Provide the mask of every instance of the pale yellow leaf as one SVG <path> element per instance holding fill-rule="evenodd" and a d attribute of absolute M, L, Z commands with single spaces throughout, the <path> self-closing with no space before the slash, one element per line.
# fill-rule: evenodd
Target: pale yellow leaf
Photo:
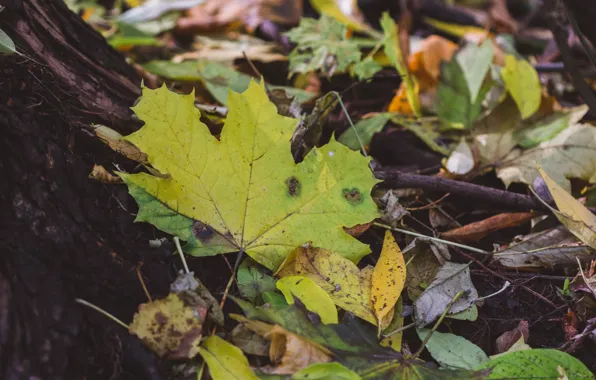
<path fill-rule="evenodd" d="M 294 297 L 298 298 L 308 310 L 317 314 L 321 317 L 321 321 L 326 324 L 331 323 L 338 324 L 338 319 L 337 310 L 330 296 L 310 278 L 301 276 L 288 276 L 278 280 L 276 286 L 284 295 L 288 304 L 294 304 Z"/>
<path fill-rule="evenodd" d="M 376 265 L 373 270 L 372 279 L 371 300 L 373 309 L 378 320 L 382 321 L 394 307 L 404 287 L 406 276 L 406 267 L 403 255 L 392 234 L 388 229 L 385 234 L 384 241 L 381 253 Z"/>
<path fill-rule="evenodd" d="M 201 355 L 207 364 L 210 372 L 212 380 L 257 380 L 258 378 L 253 372 L 247 359 L 239 348 L 229 343 L 215 335 L 213 335 L 205 340 L 199 349 Z"/>
<path fill-rule="evenodd" d="M 518 60 L 512 55 L 505 56 L 505 66 L 501 71 L 502 78 L 509 93 L 517 105 L 523 119 L 527 119 L 539 110 L 542 98 L 541 86 L 537 71 L 534 68 L 527 60 L 522 59 Z"/>

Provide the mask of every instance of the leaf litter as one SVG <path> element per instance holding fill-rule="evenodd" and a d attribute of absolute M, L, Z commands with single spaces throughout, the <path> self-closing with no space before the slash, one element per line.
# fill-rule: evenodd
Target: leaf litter
<path fill-rule="evenodd" d="M 127 11 L 116 22 L 99 6 L 71 4 L 72 9 L 93 14 L 85 19 L 137 65 L 147 84 L 133 110 L 144 126 L 128 137 L 102 125 L 92 130 L 110 148 L 140 165 L 135 169 L 115 167 L 139 206 L 136 219 L 182 239 L 184 253 L 198 257 L 241 252 L 227 286 L 218 288 L 219 301 L 191 274 L 177 278 L 169 296 L 142 305 L 129 328 L 158 355 L 171 360 L 202 357 L 209 371 L 196 369 L 202 377 L 252 379 L 267 373 L 303 378 L 463 378 L 546 377 L 593 378 L 586 366 L 558 348 L 561 344 L 541 327 L 550 322 L 537 320 L 529 342 L 527 331 L 514 330 L 497 351 L 467 331 L 477 318 L 495 318 L 491 304 L 512 296 L 511 305 L 519 302 L 518 288 L 528 287 L 519 272 L 531 274 L 547 302 L 582 314 L 579 323 L 589 327 L 596 308 L 584 295 L 593 295 L 593 273 L 577 267 L 594 261 L 595 215 L 585 204 L 594 204 L 596 133 L 586 105 L 571 100 L 569 87 L 552 90 L 553 74 L 541 67 L 544 57 L 529 52 L 517 39 L 526 28 L 515 10 L 498 1 L 489 10 L 476 8 L 476 25 L 459 25 L 423 8 L 408 10 L 424 21 L 420 27 L 381 8 L 372 19 L 368 7 L 358 8 L 355 1 L 310 1 L 314 14 L 294 0 L 242 2 L 229 0 L 179 3 L 151 1 Z M 537 201 L 532 209 L 496 209 L 490 206 L 495 186 Z M 388 147 L 398 152 L 390 159 L 376 149 L 387 135 L 407 136 L 416 144 Z M 515 280 L 513 289 L 490 294 L 488 281 L 496 272 Z M 386 173 L 420 173 L 414 182 L 387 188 Z M 537 319 L 529 309 L 502 306 L 509 320 Z M 111 167 L 97 165 L 91 177 L 117 187 Z M 486 202 L 464 201 L 474 182 L 486 193 Z M 229 296 L 240 306 L 246 316 L 229 315 L 225 301 Z M 549 279 L 576 274 L 575 280 L 565 285 Z M 397 232 L 383 231 L 375 219 L 379 218 Z M 486 20 L 497 22 L 498 29 L 485 32 Z M 554 287 L 565 287 L 564 296 L 547 293 Z M 419 340 L 402 333 L 415 326 Z M 467 252 L 487 255 L 471 261 Z M 532 36 L 536 47 L 549 42 Z M 411 234 L 417 239 L 402 253 Z M 191 44 L 177 44 L 178 38 L 190 38 Z M 215 336 L 206 329 L 222 325 Z M 545 205 L 532 194 L 530 186 L 542 197 Z M 539 190 L 541 177 L 549 191 Z M 268 363 L 253 359 L 269 355 Z"/>

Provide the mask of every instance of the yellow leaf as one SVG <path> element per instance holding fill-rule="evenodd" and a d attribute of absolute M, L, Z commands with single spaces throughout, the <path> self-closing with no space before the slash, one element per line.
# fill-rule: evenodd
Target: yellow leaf
<path fill-rule="evenodd" d="M 288 276 L 278 280 L 276 286 L 284 295 L 288 304 L 293 304 L 295 296 L 303 303 L 308 310 L 317 314 L 321 317 L 321 321 L 326 324 L 332 323 L 334 324 L 338 323 L 338 319 L 337 310 L 332 300 L 328 294 L 312 280 L 306 277 L 298 276 Z"/>
<path fill-rule="evenodd" d="M 232 318 L 243 324 L 249 329 L 258 334 L 271 341 L 270 349 L 269 353 L 270 359 L 276 366 L 266 372 L 273 374 L 292 374 L 315 363 L 325 363 L 331 361 L 331 352 L 327 349 L 317 343 L 289 331 L 279 325 L 272 325 L 259 321 L 251 320 L 239 315 L 233 315 Z"/>
<path fill-rule="evenodd" d="M 559 220 L 570 232 L 587 245 L 596 250 L 596 216 L 580 202 L 567 192 L 544 172 L 541 167 L 537 165 L 537 168 L 545 182 L 559 210 L 555 214 Z"/>
<path fill-rule="evenodd" d="M 388 229 L 385 233 L 384 241 L 381 253 L 376 265 L 373 270 L 372 279 L 371 300 L 373 309 L 380 326 L 381 322 L 394 307 L 404 287 L 406 276 L 406 267 L 403 255 L 392 234 Z"/>
<path fill-rule="evenodd" d="M 168 359 L 184 359 L 193 358 L 199 351 L 202 333 L 202 324 L 208 311 L 206 307 L 188 305 L 175 294 L 171 293 L 167 298 L 150 302 L 139 306 L 139 310 L 135 315 L 129 327 L 129 332 L 137 336 L 152 350 L 159 356 Z"/>
<path fill-rule="evenodd" d="M 199 349 L 201 355 L 206 362 L 213 380 L 257 380 L 258 378 L 253 372 L 247 359 L 239 348 L 229 343 L 215 335 L 213 335 L 205 340 Z"/>
<path fill-rule="evenodd" d="M 229 112 L 219 140 L 212 136 L 207 126 L 200 121 L 200 114 L 194 105 L 194 94 L 180 95 L 171 92 L 165 87 L 156 90 L 144 89 L 141 101 L 132 109 L 145 124 L 139 131 L 125 137 L 148 155 L 151 166 L 170 177 L 162 178 L 146 174 L 120 174 L 139 205 L 138 220 L 148 221 L 164 231 L 186 239 L 185 252 L 199 256 L 213 255 L 243 250 L 256 261 L 274 271 L 295 247 L 309 240 L 320 246 L 336 250 L 355 262 L 370 251 L 369 247 L 345 233 L 342 227 L 367 223 L 378 215 L 377 207 L 369 192 L 378 181 L 368 167 L 369 159 L 332 139 L 329 144 L 312 150 L 301 163 L 295 164 L 290 149 L 290 140 L 298 120 L 281 116 L 269 99 L 263 85 L 252 81 L 242 95 L 230 90 L 228 102 Z"/>
<path fill-rule="evenodd" d="M 389 14 L 386 11 L 381 18 L 381 25 L 384 32 L 384 49 L 387 56 L 402 77 L 408 101 L 415 116 L 420 116 L 419 91 L 419 87 L 417 82 L 413 75 L 409 71 L 401 49 L 399 45 L 398 32 L 398 28 L 396 24 Z"/>
<path fill-rule="evenodd" d="M 328 294 L 336 305 L 375 325 L 377 321 L 371 306 L 370 294 L 372 281 L 373 266 L 368 266 L 361 270 L 351 261 L 339 255 L 323 249 L 310 246 L 308 248 L 298 247 L 288 256 L 276 274 L 281 277 L 294 276 L 303 276 L 312 280 Z"/>
<path fill-rule="evenodd" d="M 462 38 L 467 35 L 471 34 L 478 35 L 485 35 L 487 34 L 485 29 L 480 27 L 450 23 L 426 17 L 422 19 L 424 22 L 440 31 L 450 34 L 454 36 Z"/>
<path fill-rule="evenodd" d="M 533 115 L 540 107 L 542 97 L 541 86 L 537 71 L 534 68 L 528 61 L 523 59 L 518 60 L 512 55 L 505 56 L 505 67 L 502 68 L 501 73 L 502 78 L 509 93 L 517 105 L 523 119 L 526 119 Z"/>
<path fill-rule="evenodd" d="M 363 18 L 357 4 L 357 1 L 353 0 L 309 0 L 314 9 L 318 12 L 332 17 L 341 23 L 352 29 L 359 31 L 368 31 L 372 28 L 359 20 Z"/>

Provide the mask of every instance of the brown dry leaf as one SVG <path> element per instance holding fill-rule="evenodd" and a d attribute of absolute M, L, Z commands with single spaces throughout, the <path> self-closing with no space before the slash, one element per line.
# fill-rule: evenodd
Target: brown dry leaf
<path fill-rule="evenodd" d="M 521 320 L 516 328 L 513 329 L 504 333 L 496 339 L 496 355 L 507 351 L 523 336 L 524 342 L 527 342 L 529 337 L 529 326 L 527 321 Z"/>
<path fill-rule="evenodd" d="M 170 359 L 187 359 L 192 358 L 198 354 L 202 333 L 202 326 L 208 311 L 207 307 L 187 305 L 177 294 L 171 293 L 167 298 L 141 304 L 129 327 L 129 332 L 137 336 L 154 352 L 161 358 Z"/>
<path fill-rule="evenodd" d="M 113 150 L 121 154 L 130 159 L 140 163 L 147 163 L 147 155 L 139 150 L 139 149 L 131 143 L 123 139 L 121 134 L 111 128 L 101 125 L 94 125 L 93 128 L 96 135 Z"/>
<path fill-rule="evenodd" d="M 506 33 L 511 34 L 517 33 L 518 29 L 518 24 L 516 20 L 512 17 L 508 10 L 507 4 L 507 0 L 493 0 L 492 5 L 489 11 L 490 22 L 493 26 L 498 34 Z"/>
<path fill-rule="evenodd" d="M 302 14 L 302 0 L 206 0 L 205 2 L 187 11 L 184 17 L 179 18 L 177 22 L 177 31 L 182 34 L 195 34 L 233 29 L 237 29 L 243 26 L 247 31 L 252 33 L 260 24 L 266 21 L 282 24 L 297 25 Z"/>
<path fill-rule="evenodd" d="M 109 183 L 113 184 L 122 182 L 121 178 L 110 173 L 101 165 L 94 165 L 92 171 L 89 175 L 89 178 L 105 183 Z"/>
<path fill-rule="evenodd" d="M 275 364 L 275 368 L 263 368 L 264 371 L 271 374 L 286 375 L 292 374 L 315 363 L 325 363 L 331 361 L 331 352 L 324 347 L 312 341 L 295 334 L 278 325 L 272 325 L 259 321 L 251 320 L 239 315 L 231 316 L 249 329 L 271 341 L 269 352 L 271 362 Z"/>
<path fill-rule="evenodd" d="M 458 241 L 462 243 L 475 242 L 485 237 L 491 233 L 503 229 L 517 226 L 531 220 L 535 215 L 531 212 L 521 212 L 519 213 L 502 213 L 477 222 L 471 223 L 462 227 L 450 230 L 441 234 L 441 237 L 450 240 Z"/>
<path fill-rule="evenodd" d="M 351 236 L 357 238 L 365 232 L 372 226 L 372 222 L 364 224 L 360 224 L 349 228 L 345 227 L 344 226 L 344 231 Z"/>

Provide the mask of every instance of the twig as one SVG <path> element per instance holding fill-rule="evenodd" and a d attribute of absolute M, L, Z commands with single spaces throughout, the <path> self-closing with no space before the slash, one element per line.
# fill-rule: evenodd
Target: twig
<path fill-rule="evenodd" d="M 533 197 L 465 182 L 448 179 L 435 176 L 429 176 L 407 173 L 395 172 L 378 171 L 374 173 L 376 177 L 384 180 L 383 185 L 388 188 L 419 188 L 428 191 L 449 193 L 453 195 L 465 197 L 471 199 L 480 200 L 511 209 L 520 210 L 547 210 L 546 207 Z"/>
<path fill-rule="evenodd" d="M 173 236 L 175 237 L 173 238 L 179 255 L 183 265 L 186 273 L 188 274 L 190 272 L 187 264 L 182 250 L 180 244 L 179 238 L 177 236 Z"/>
<path fill-rule="evenodd" d="M 75 302 L 84 305 L 102 314 L 108 318 L 115 322 L 124 328 L 128 330 L 129 326 L 127 325 L 122 321 L 113 315 L 97 306 L 85 300 L 76 297 Z"/>
<path fill-rule="evenodd" d="M 149 301 L 151 302 L 153 301 L 151 296 L 142 277 L 141 268 L 143 264 L 143 262 L 139 262 L 136 267 L 136 271 L 139 281 L 140 282 L 144 292 Z"/>
<path fill-rule="evenodd" d="M 398 333 L 406 330 L 410 328 L 415 326 L 415 322 L 413 322 L 409 324 L 401 327 L 387 334 L 382 334 L 383 339 L 384 338 L 387 338 L 392 336 Z"/>

